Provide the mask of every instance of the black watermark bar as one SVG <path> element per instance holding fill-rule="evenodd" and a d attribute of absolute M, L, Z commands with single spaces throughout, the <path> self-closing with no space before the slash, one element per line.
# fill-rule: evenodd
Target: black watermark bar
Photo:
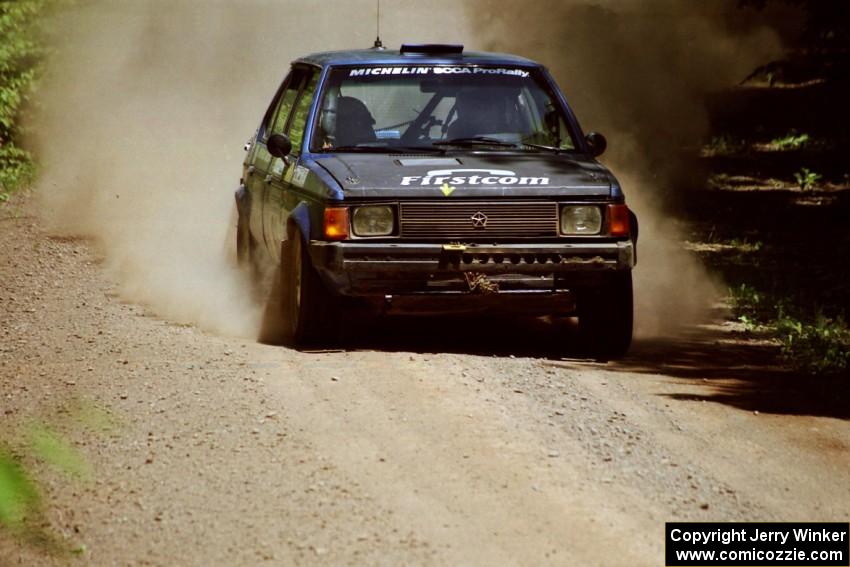
<path fill-rule="evenodd" d="M 740 567 L 756 566 L 760 567 L 781 566 L 830 567 L 850 566 L 850 523 L 730 523 L 714 522 L 680 523 L 666 523 L 665 538 L 665 566 L 673 567 L 729 566 Z"/>

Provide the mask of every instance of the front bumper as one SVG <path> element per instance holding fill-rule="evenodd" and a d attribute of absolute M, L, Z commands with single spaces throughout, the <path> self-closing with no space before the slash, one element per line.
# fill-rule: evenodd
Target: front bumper
<path fill-rule="evenodd" d="M 335 242 L 311 241 L 310 248 L 312 263 L 331 291 L 344 295 L 367 296 L 384 296 L 422 294 L 462 294 L 468 297 L 477 290 L 470 282 L 484 278 L 496 285 L 500 297 L 546 292 L 557 293 L 595 284 L 612 272 L 630 270 L 635 264 L 634 244 L 630 240 L 619 241 L 522 244 L 470 244 L 455 246 L 438 243 L 380 243 L 356 241 Z"/>

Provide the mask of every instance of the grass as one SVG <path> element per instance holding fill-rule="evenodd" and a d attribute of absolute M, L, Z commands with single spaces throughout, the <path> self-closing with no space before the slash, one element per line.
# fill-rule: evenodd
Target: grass
<path fill-rule="evenodd" d="M 759 329 L 768 333 L 779 341 L 783 358 L 797 371 L 814 376 L 836 376 L 850 374 L 850 329 L 842 315 L 827 316 L 821 306 L 809 307 L 798 299 L 781 292 L 772 291 L 764 286 L 757 287 L 751 283 L 740 283 L 729 287 L 730 304 L 735 315 L 748 331 Z"/>
<path fill-rule="evenodd" d="M 808 191 L 813 189 L 822 178 L 822 175 L 811 170 L 809 168 L 803 167 L 802 169 L 794 174 L 794 178 L 802 191 Z"/>
<path fill-rule="evenodd" d="M 0 448 L 0 525 L 15 531 L 22 529 L 27 518 L 33 514 L 38 507 L 40 499 L 39 493 L 34 483 L 25 469 L 17 459 L 13 457 L 11 452 Z"/>
<path fill-rule="evenodd" d="M 787 360 L 793 363 L 797 370 L 814 375 L 835 375 L 846 374 L 850 368 L 850 330 L 843 318 L 830 318 L 818 313 L 813 321 L 807 322 L 788 316 L 781 316 L 773 323 L 782 344 L 782 353 Z"/>
<path fill-rule="evenodd" d="M 28 186 L 35 180 L 36 170 L 32 157 L 29 153 L 14 146 L 0 146 L 0 204 L 7 202 L 15 191 Z"/>
<path fill-rule="evenodd" d="M 704 147 L 704 154 L 715 156 L 727 156 L 739 153 L 746 149 L 748 145 L 746 140 L 726 134 L 712 137 Z"/>
<path fill-rule="evenodd" d="M 770 162 L 759 156 L 751 156 L 749 161 L 733 163 L 734 171 L 722 168 L 731 162 L 720 162 L 720 167 L 712 168 L 706 190 L 694 192 L 688 202 L 689 215 L 694 223 L 691 248 L 700 254 L 706 263 L 728 283 L 730 303 L 735 317 L 746 329 L 775 338 L 786 364 L 802 374 L 812 376 L 850 376 L 850 263 L 845 261 L 843 252 L 850 244 L 850 236 L 844 228 L 845 220 L 850 213 L 850 184 L 833 185 L 833 198 L 816 203 L 801 203 L 798 194 L 788 191 L 788 185 L 772 189 L 766 182 L 783 176 L 779 167 L 788 167 L 781 162 Z M 819 173 L 806 168 L 799 171 L 801 187 L 810 192 L 822 178 Z M 835 179 L 841 178 L 841 170 L 831 173 Z M 835 168 L 842 167 L 842 162 L 836 161 Z M 758 184 L 760 191 L 749 190 Z"/>
<path fill-rule="evenodd" d="M 729 295 L 730 303 L 734 313 L 740 321 L 753 324 L 757 321 L 766 319 L 766 309 L 765 296 L 752 286 L 746 283 L 741 284 L 729 287 Z"/>
<path fill-rule="evenodd" d="M 30 449 L 33 456 L 57 469 L 67 476 L 79 479 L 86 479 L 91 477 L 91 471 L 89 466 L 77 450 L 62 436 L 43 424 L 31 426 L 27 436 Z"/>
<path fill-rule="evenodd" d="M 810 141 L 810 136 L 805 133 L 799 134 L 792 130 L 785 136 L 771 140 L 770 145 L 780 151 L 793 150 L 799 149 L 807 145 Z"/>
<path fill-rule="evenodd" d="M 768 138 L 766 134 L 760 132 L 752 133 L 723 133 L 712 136 L 702 145 L 701 155 L 706 158 L 754 158 L 759 154 L 775 155 L 780 159 L 795 159 L 798 154 L 807 156 L 839 151 L 843 148 L 850 146 L 850 139 L 846 133 L 828 134 L 821 134 L 799 133 L 794 128 L 784 135 Z"/>
<path fill-rule="evenodd" d="M 759 240 L 755 240 L 751 242 L 748 237 L 739 238 L 737 237 L 729 241 L 729 246 L 737 250 L 741 253 L 746 253 L 759 252 L 764 246 L 763 242 Z"/>
<path fill-rule="evenodd" d="M 44 494 L 43 479 L 55 479 L 56 473 L 70 482 L 90 482 L 93 477 L 92 466 L 68 438 L 83 432 L 101 434 L 111 430 L 116 424 L 108 413 L 89 403 L 71 400 L 51 410 L 49 415 L 3 431 L 9 442 L 0 446 L 0 529 L 5 530 L 20 541 L 50 555 L 63 556 L 85 553 L 85 546 L 64 539 L 52 529 L 47 515 L 50 503 Z M 67 431 L 67 436 L 59 431 Z"/>

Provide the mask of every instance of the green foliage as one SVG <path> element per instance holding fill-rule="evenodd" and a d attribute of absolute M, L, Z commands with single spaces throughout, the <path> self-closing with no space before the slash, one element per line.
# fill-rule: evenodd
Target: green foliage
<path fill-rule="evenodd" d="M 810 140 L 810 136 L 807 134 L 798 134 L 794 131 L 790 131 L 786 136 L 780 138 L 776 138 L 771 141 L 771 145 L 780 150 L 796 150 L 808 144 Z"/>
<path fill-rule="evenodd" d="M 90 474 L 89 467 L 78 451 L 71 446 L 67 441 L 46 426 L 40 425 L 32 427 L 29 436 L 31 449 L 34 456 L 55 467 L 69 476 L 80 478 L 87 478 Z"/>
<path fill-rule="evenodd" d="M 819 314 L 813 322 L 808 323 L 789 317 L 783 317 L 778 320 L 776 326 L 780 334 L 783 355 L 799 370 L 810 374 L 821 375 L 835 375 L 847 372 L 850 368 L 850 330 L 842 319 L 832 319 Z"/>
<path fill-rule="evenodd" d="M 765 295 L 761 293 L 752 286 L 742 282 L 742 284 L 729 288 L 730 301 L 734 312 L 740 321 L 746 323 L 764 319 L 769 316 L 767 312 L 771 307 Z"/>
<path fill-rule="evenodd" d="M 82 400 L 77 400 L 70 405 L 68 410 L 78 424 L 91 432 L 102 434 L 108 433 L 113 431 L 120 425 L 110 413 L 93 403 Z"/>
<path fill-rule="evenodd" d="M 745 141 L 727 134 L 719 135 L 711 138 L 705 148 L 707 152 L 713 155 L 731 155 L 740 152 L 745 149 L 747 145 Z"/>
<path fill-rule="evenodd" d="M 0 449 L 0 526 L 12 529 L 17 529 L 23 526 L 25 520 L 37 507 L 39 500 L 38 492 L 23 467 L 10 455 Z"/>
<path fill-rule="evenodd" d="M 813 189 L 818 182 L 822 179 L 823 176 L 809 169 L 804 167 L 798 172 L 794 174 L 794 177 L 801 190 L 806 191 Z"/>
<path fill-rule="evenodd" d="M 8 141 L 16 128 L 16 122 L 21 106 L 27 99 L 37 73 L 39 64 L 45 51 L 34 38 L 33 25 L 45 6 L 45 0 L 20 0 L 16 1 L 4 0 L 0 2 L 0 35 L 3 39 L 0 49 L 0 141 Z"/>
<path fill-rule="evenodd" d="M 799 307 L 793 308 L 791 299 L 760 291 L 751 285 L 743 283 L 729 288 L 730 303 L 737 318 L 747 331 L 752 331 L 759 327 L 775 335 L 780 340 L 782 356 L 796 369 L 811 375 L 828 376 L 850 372 L 850 331 L 842 317 L 829 318 L 818 310 L 815 316 L 791 315 L 790 311 L 801 312 Z"/>
<path fill-rule="evenodd" d="M 756 240 L 751 242 L 748 237 L 742 238 L 734 238 L 729 241 L 729 245 L 744 253 L 753 253 L 761 251 L 764 245 L 762 241 Z"/>
<path fill-rule="evenodd" d="M 32 182 L 34 175 L 33 161 L 30 154 L 16 147 L 21 133 L 20 118 L 23 107 L 29 101 L 36 80 L 40 73 L 46 50 L 38 37 L 37 26 L 45 11 L 54 4 L 54 0 L 0 0 L 0 87 L 0 203 L 5 202 L 13 191 Z"/>
<path fill-rule="evenodd" d="M 44 421 L 38 420 L 31 423 L 14 434 L 14 453 L 0 445 L 0 530 L 5 529 L 18 538 L 49 554 L 85 553 L 85 546 L 81 545 L 71 549 L 51 528 L 46 518 L 39 478 L 32 473 L 34 464 L 38 462 L 48 465 L 70 479 L 86 482 L 93 476 L 91 466 L 69 440 Z M 108 413 L 91 404 L 83 402 L 72 403 L 58 409 L 57 414 L 63 417 L 51 419 L 56 425 L 78 431 L 82 428 L 104 432 L 114 425 Z"/>
<path fill-rule="evenodd" d="M 0 146 L 0 202 L 6 202 L 13 191 L 21 187 L 25 187 L 31 183 L 35 177 L 35 167 L 31 155 L 27 152 L 11 145 Z"/>

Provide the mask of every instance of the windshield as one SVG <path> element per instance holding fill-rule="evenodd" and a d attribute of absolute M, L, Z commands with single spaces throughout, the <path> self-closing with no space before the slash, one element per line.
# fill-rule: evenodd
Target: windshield
<path fill-rule="evenodd" d="M 549 86 L 533 71 L 519 68 L 456 66 L 388 66 L 334 69 L 330 72 L 319 108 L 320 113 L 311 142 L 311 152 L 344 151 L 441 150 L 470 147 L 492 150 L 561 151 L 575 149 L 575 138 Z"/>

